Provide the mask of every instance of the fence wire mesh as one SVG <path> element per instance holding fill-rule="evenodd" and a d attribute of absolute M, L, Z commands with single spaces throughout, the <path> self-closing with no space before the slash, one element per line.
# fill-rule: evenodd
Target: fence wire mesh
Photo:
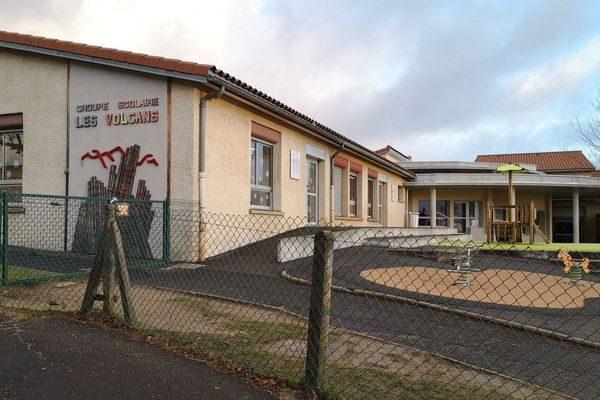
<path fill-rule="evenodd" d="M 116 225 L 119 238 L 107 247 L 122 249 L 130 285 L 124 293 L 119 269 L 112 269 L 109 287 L 100 285 L 91 314 L 103 314 L 103 303 L 112 302 L 113 319 L 126 319 L 121 306 L 125 296 L 135 312 L 128 323 L 143 333 L 166 342 L 179 350 L 226 363 L 252 376 L 279 379 L 301 388 L 311 370 L 319 375 L 310 388 L 326 399 L 523 399 L 600 398 L 600 307 L 600 280 L 594 268 L 598 255 L 559 251 L 557 246 L 535 251 L 471 241 L 451 230 L 439 235 L 427 234 L 426 229 L 329 226 L 323 223 L 307 225 L 304 219 L 270 215 L 200 214 L 196 205 L 184 202 L 129 201 L 126 214 L 116 206 Z M 93 269 L 98 268 L 103 229 L 109 222 L 107 200 L 11 194 L 2 194 L 2 307 L 79 313 Z M 318 317 L 318 352 L 308 344 L 309 321 Z M 105 265 L 118 263 L 118 251 L 105 259 Z M 315 301 L 315 289 L 321 289 L 321 303 Z"/>

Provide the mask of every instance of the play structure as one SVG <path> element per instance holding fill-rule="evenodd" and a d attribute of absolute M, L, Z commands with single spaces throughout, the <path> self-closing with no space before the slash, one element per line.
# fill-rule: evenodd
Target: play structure
<path fill-rule="evenodd" d="M 588 258 L 578 259 L 573 259 L 570 254 L 570 250 L 565 248 L 561 248 L 558 252 L 556 256 L 557 259 L 563 262 L 564 267 L 563 269 L 566 274 L 573 284 L 576 284 L 583 279 L 583 273 L 591 273 L 590 266 L 590 261 Z"/>
<path fill-rule="evenodd" d="M 515 205 L 514 198 L 513 174 L 518 174 L 526 172 L 525 168 L 513 163 L 499 166 L 496 172 L 508 175 L 508 205 L 496 206 L 492 203 L 488 206 L 487 227 L 487 242 L 509 242 L 511 243 L 522 242 L 525 236 L 528 236 L 530 245 L 535 242 L 535 233 L 539 232 L 547 245 L 550 240 L 536 223 L 536 211 L 534 202 L 530 201 L 527 205 Z M 500 214 L 503 218 L 496 218 Z"/>
<path fill-rule="evenodd" d="M 471 284 L 472 278 L 472 272 L 480 272 L 481 270 L 472 268 L 473 262 L 473 257 L 476 252 L 476 248 L 470 245 L 466 245 L 462 250 L 458 252 L 456 257 L 452 257 L 451 261 L 455 267 L 455 269 L 448 270 L 448 272 L 458 274 L 458 276 L 454 283 L 454 285 L 461 287 L 467 287 Z"/>
<path fill-rule="evenodd" d="M 535 236 L 536 232 L 540 234 L 545 243 L 549 244 L 549 239 L 536 222 L 536 211 L 534 202 L 530 201 L 527 205 L 505 205 L 497 206 L 491 203 L 488 210 L 487 229 L 487 242 L 507 242 L 512 243 L 521 242 L 527 237 L 530 244 L 535 243 Z M 506 218 L 496 219 L 498 214 L 504 215 Z"/>

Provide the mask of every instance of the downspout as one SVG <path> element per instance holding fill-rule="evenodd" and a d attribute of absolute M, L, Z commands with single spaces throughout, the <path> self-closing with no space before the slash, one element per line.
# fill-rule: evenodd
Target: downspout
<path fill-rule="evenodd" d="M 208 101 L 220 99 L 225 91 L 225 87 L 221 86 L 218 92 L 211 92 L 201 97 L 200 102 L 199 131 L 199 168 L 198 179 L 199 201 L 199 218 L 200 222 L 199 231 L 199 262 L 204 263 L 206 259 L 206 228 L 204 220 L 204 215 L 206 210 L 205 181 L 206 177 L 205 160 L 206 118 L 206 106 Z"/>
<path fill-rule="evenodd" d="M 333 224 L 335 220 L 335 204 L 334 175 L 334 161 L 338 154 L 343 150 L 345 146 L 345 142 L 342 142 L 340 146 L 336 151 L 330 158 L 330 224 Z"/>

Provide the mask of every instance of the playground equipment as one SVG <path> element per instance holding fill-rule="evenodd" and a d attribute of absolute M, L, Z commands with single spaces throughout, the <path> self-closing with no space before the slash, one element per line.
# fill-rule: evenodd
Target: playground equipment
<path fill-rule="evenodd" d="M 502 174 L 508 174 L 508 205 L 500 206 L 496 206 L 492 203 L 489 207 L 487 222 L 487 242 L 497 242 L 497 241 L 514 243 L 523 241 L 524 230 L 528 229 L 530 245 L 535 242 L 535 232 L 539 231 L 546 244 L 549 243 L 549 239 L 535 222 L 536 218 L 536 210 L 533 201 L 530 201 L 526 207 L 522 205 L 518 206 L 514 204 L 514 195 L 513 174 L 518 174 L 526 172 L 526 168 L 516 164 L 509 163 L 498 167 L 496 172 Z M 496 220 L 496 210 L 503 210 L 504 219 L 500 220 Z"/>
<path fill-rule="evenodd" d="M 453 273 L 457 273 L 458 277 L 454 283 L 454 285 L 461 287 L 468 287 L 471 282 L 471 272 L 476 272 L 481 270 L 472 268 L 472 262 L 474 246 L 466 246 L 463 251 L 457 254 L 457 256 L 452 258 L 452 261 L 457 268 L 447 271 Z"/>
<path fill-rule="evenodd" d="M 562 261 L 564 266 L 563 270 L 574 285 L 583 279 L 583 273 L 590 273 L 590 267 L 589 269 L 590 261 L 588 258 L 578 259 L 573 259 L 570 254 L 570 250 L 566 248 L 561 248 L 558 252 L 556 256 L 557 259 Z"/>
<path fill-rule="evenodd" d="M 529 244 L 535 243 L 535 233 L 539 232 L 546 244 L 550 243 L 548 237 L 536 223 L 536 211 L 534 202 L 530 201 L 527 205 L 505 205 L 497 206 L 491 203 L 488 210 L 487 227 L 487 242 L 507 242 L 514 243 L 523 241 L 524 234 L 527 232 L 529 237 Z M 496 219 L 496 212 L 502 210 L 507 219 Z M 512 215 L 512 214 L 514 214 L 514 221 Z"/>

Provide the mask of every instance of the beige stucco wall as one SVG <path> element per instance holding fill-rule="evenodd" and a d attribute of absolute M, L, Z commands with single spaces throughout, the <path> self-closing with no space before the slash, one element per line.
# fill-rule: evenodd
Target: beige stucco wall
<path fill-rule="evenodd" d="M 31 193 L 56 194 L 65 195 L 65 183 L 67 124 L 67 62 L 0 50 L 0 114 L 23 112 L 24 148 L 23 173 L 23 191 Z M 39 168 L 43 168 L 42 174 Z"/>
<path fill-rule="evenodd" d="M 274 163 L 273 209 L 282 213 L 282 216 L 264 215 L 265 218 L 277 220 L 293 220 L 292 224 L 306 221 L 306 145 L 310 144 L 325 150 L 325 160 L 319 162 L 319 218 L 328 221 L 330 209 L 329 177 L 330 173 L 330 157 L 336 149 L 319 140 L 288 126 L 268 118 L 230 101 L 223 99 L 209 102 L 207 107 L 206 136 L 206 166 L 207 170 L 206 187 L 206 208 L 211 212 L 244 216 L 255 215 L 250 210 L 250 145 L 252 120 L 281 133 L 281 141 L 275 146 Z M 404 226 L 404 203 L 390 201 L 389 190 L 391 185 L 403 185 L 403 179 L 362 159 L 346 154 L 340 155 L 364 166 L 364 170 L 361 179 L 361 219 L 341 219 L 337 222 L 347 225 L 380 226 L 379 222 L 367 220 L 367 167 L 388 176 L 387 217 L 388 226 Z M 297 150 L 300 154 L 300 180 L 290 178 L 290 150 Z"/>
<path fill-rule="evenodd" d="M 23 191 L 29 193 L 54 194 L 65 195 L 65 180 L 67 129 L 67 62 L 0 50 L 0 114 L 23 113 L 23 133 L 24 148 L 23 161 Z M 27 199 L 23 201 L 26 213 L 11 213 L 9 219 L 9 239 L 11 245 L 23 245 L 34 248 L 56 250 L 62 249 L 64 240 L 64 205 L 62 201 L 49 199 Z"/>

